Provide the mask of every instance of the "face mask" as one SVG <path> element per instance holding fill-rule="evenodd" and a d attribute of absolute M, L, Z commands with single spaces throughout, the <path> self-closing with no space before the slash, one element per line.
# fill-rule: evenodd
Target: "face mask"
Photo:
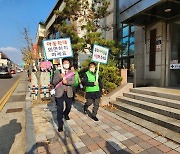
<path fill-rule="evenodd" d="M 68 69 L 69 68 L 69 64 L 65 64 L 62 66 L 66 69 Z"/>
<path fill-rule="evenodd" d="M 90 68 L 90 71 L 94 73 L 95 72 L 95 68 Z"/>
<path fill-rule="evenodd" d="M 58 67 L 58 70 L 62 69 L 60 68 L 62 67 Z"/>

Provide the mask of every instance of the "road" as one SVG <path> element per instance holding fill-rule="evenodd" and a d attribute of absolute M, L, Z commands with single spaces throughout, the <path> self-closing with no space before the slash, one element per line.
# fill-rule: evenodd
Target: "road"
<path fill-rule="evenodd" d="M 14 84 L 17 80 L 19 77 L 21 73 L 16 73 L 18 74 L 14 74 L 13 77 L 14 78 L 6 78 L 8 79 L 4 78 L 0 78 L 0 101 L 2 98 Z"/>
<path fill-rule="evenodd" d="M 7 101 L 0 113 L 0 154 L 24 154 L 25 152 L 25 145 L 26 141 L 25 132 L 25 114 L 26 86 L 27 82 L 26 81 L 26 73 L 17 73 L 10 79 L 0 79 L 0 99 L 7 93 L 9 93 L 9 89 L 11 89 L 11 87 L 15 87 L 15 89 L 12 94 Z M 17 87 L 13 86 L 17 83 L 18 83 Z M 20 76 L 20 80 L 18 80 L 19 78 Z"/>

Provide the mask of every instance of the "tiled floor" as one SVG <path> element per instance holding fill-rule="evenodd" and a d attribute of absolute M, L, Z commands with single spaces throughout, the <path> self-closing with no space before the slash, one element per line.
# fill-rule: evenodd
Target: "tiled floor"
<path fill-rule="evenodd" d="M 163 153 L 172 154 L 180 153 L 180 145 L 175 143 L 144 128 L 118 116 L 113 113 L 106 110 L 102 108 L 99 109 L 97 117 L 100 118 L 98 122 L 93 121 L 89 116 L 82 113 L 82 104 L 76 102 L 73 106 L 70 115 L 70 120 L 65 122 L 64 132 L 58 133 L 56 129 L 58 127 L 55 125 L 56 121 L 55 113 L 53 113 L 54 117 L 53 122 L 55 129 L 53 129 L 56 135 L 50 141 L 43 144 L 38 143 L 38 153 L 41 154 L 49 153 L 54 154 L 61 154 L 65 153 L 76 154 L 86 154 L 84 153 L 93 154 L 117 154 L 121 153 L 125 154 L 130 153 L 153 154 L 159 154 Z M 91 109 L 88 110 L 91 111 Z"/>

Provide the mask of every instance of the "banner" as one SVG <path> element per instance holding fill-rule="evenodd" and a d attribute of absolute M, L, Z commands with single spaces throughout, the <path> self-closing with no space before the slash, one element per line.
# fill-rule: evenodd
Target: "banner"
<path fill-rule="evenodd" d="M 38 51 L 38 45 L 37 44 L 33 44 L 32 49 L 33 47 L 32 54 L 32 58 L 34 59 L 38 59 L 39 58 Z"/>
<path fill-rule="evenodd" d="M 52 65 L 53 64 L 49 61 L 43 61 L 45 62 L 41 62 L 40 65 L 41 69 L 51 69 Z"/>
<path fill-rule="evenodd" d="M 109 51 L 109 48 L 103 47 L 96 44 L 94 44 L 93 50 L 92 61 L 105 64 L 107 63 Z"/>
<path fill-rule="evenodd" d="M 73 56 L 72 48 L 70 38 L 59 38 L 61 39 L 45 40 L 44 39 L 43 43 L 45 51 L 46 59 L 48 59 L 48 60 L 60 58 L 71 57 Z"/>

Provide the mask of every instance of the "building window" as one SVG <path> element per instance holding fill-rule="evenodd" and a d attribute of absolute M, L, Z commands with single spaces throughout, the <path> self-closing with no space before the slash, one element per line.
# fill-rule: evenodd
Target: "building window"
<path fill-rule="evenodd" d="M 118 38 L 121 40 L 121 44 L 125 47 L 124 48 L 120 56 L 120 62 L 119 60 L 120 66 L 121 68 L 125 68 L 128 69 L 128 77 L 133 77 L 134 73 L 132 70 L 134 70 L 134 26 L 132 26 L 125 24 L 121 24 L 121 26 L 119 36 Z"/>
<path fill-rule="evenodd" d="M 129 46 L 129 55 L 134 55 L 134 44 L 133 44 Z"/>
<path fill-rule="evenodd" d="M 124 37 L 128 36 L 129 32 L 129 27 L 127 26 L 123 28 L 122 31 L 122 36 Z"/>
<path fill-rule="evenodd" d="M 122 24 L 121 32 L 120 35 L 121 33 L 120 40 L 121 38 L 121 43 L 124 45 L 124 49 L 122 53 L 121 52 L 121 57 L 122 57 L 126 56 L 125 57 L 130 55 L 134 55 L 134 26 L 129 26 L 126 24 Z"/>
<path fill-rule="evenodd" d="M 134 74 L 132 70 L 134 69 L 134 26 L 132 26 L 125 24 L 121 24 L 121 26 L 119 35 L 118 39 L 119 37 L 121 41 L 121 43 L 124 47 L 124 48 L 120 56 L 120 64 L 121 68 L 127 68 L 128 70 L 128 77 L 133 76 L 133 74 Z"/>
<path fill-rule="evenodd" d="M 56 39 L 59 38 L 60 38 L 60 32 L 57 31 L 55 34 L 56 36 L 55 35 Z"/>

